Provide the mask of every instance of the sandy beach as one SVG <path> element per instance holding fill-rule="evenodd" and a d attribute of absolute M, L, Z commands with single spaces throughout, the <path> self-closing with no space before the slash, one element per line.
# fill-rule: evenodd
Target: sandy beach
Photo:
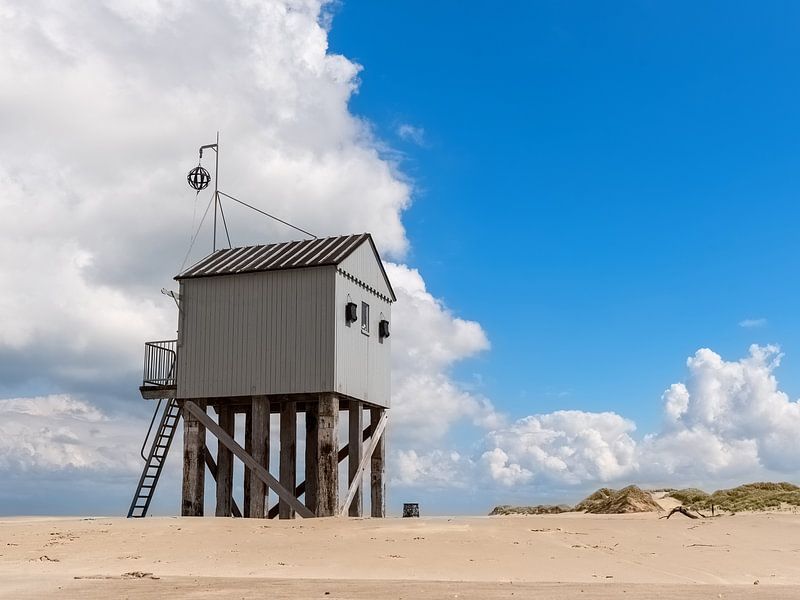
<path fill-rule="evenodd" d="M 487 598 L 653 598 L 800 598 L 800 516 L 786 511 L 691 520 L 678 515 L 666 521 L 654 513 L 630 515 L 590 515 L 573 513 L 540 516 L 427 518 L 417 519 L 323 519 L 282 521 L 206 518 L 7 518 L 0 521 L 0 598 L 76 597 L 87 598 L 127 597 L 256 598 Z"/>

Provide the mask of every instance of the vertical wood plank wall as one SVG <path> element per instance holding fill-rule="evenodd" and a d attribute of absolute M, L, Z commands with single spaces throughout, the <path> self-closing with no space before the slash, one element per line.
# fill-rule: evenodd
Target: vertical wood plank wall
<path fill-rule="evenodd" d="M 333 390 L 335 303 L 335 266 L 220 276 L 182 280 L 181 285 L 181 315 L 178 356 L 178 398 L 199 398 L 320 392 Z"/>

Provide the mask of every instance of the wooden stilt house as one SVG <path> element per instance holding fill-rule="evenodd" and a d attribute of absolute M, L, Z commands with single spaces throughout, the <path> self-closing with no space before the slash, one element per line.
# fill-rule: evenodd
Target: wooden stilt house
<path fill-rule="evenodd" d="M 143 398 L 167 400 L 128 516 L 145 516 L 173 436 L 182 416 L 184 426 L 182 515 L 203 516 L 206 470 L 216 481 L 216 516 L 279 517 L 362 515 L 362 479 L 370 468 L 370 515 L 381 518 L 385 513 L 384 434 L 388 417 L 391 358 L 390 340 L 391 306 L 396 299 L 371 235 L 364 234 L 219 250 L 177 275 L 179 314 L 178 340 L 146 343 L 144 381 L 140 390 Z M 245 464 L 243 507 L 235 504 L 232 483 L 234 455 Z M 297 477 L 297 415 L 305 415 L 304 482 Z M 339 462 L 348 459 L 347 492 L 340 499 Z M 339 447 L 339 424 L 341 411 L 347 414 L 348 443 Z M 235 441 L 236 418 L 244 419 L 245 440 Z M 270 452 L 279 453 L 279 473 L 269 473 Z M 207 433 L 218 438 L 216 458 L 206 447 Z M 271 414 L 279 415 L 280 436 L 271 436 Z M 267 507 L 268 489 L 280 498 L 277 506 Z"/>

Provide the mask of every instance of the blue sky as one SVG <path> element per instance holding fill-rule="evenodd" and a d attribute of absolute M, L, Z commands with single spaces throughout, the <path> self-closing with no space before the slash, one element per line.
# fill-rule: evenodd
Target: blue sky
<path fill-rule="evenodd" d="M 796 234 L 800 172 L 799 102 L 800 40 L 796 34 L 800 7 L 792 3 L 602 3 L 580 2 L 456 3 L 347 1 L 337 7 L 329 45 L 364 66 L 359 93 L 351 99 L 351 110 L 371 120 L 378 134 L 402 152 L 400 167 L 414 180 L 414 204 L 404 219 L 412 242 L 412 261 L 424 272 L 429 289 L 460 314 L 480 321 L 493 344 L 490 352 L 457 368 L 463 382 L 481 375 L 481 389 L 505 410 L 517 415 L 567 408 L 617 411 L 637 421 L 640 432 L 659 425 L 662 391 L 684 374 L 686 357 L 705 345 L 733 358 L 745 354 L 750 343 L 779 343 L 787 355 L 779 375 L 783 389 L 796 398 L 800 385 L 793 366 L 800 358 L 796 304 L 800 239 Z M 397 136 L 403 123 L 424 130 L 422 144 Z M 766 319 L 764 326 L 740 328 L 744 319 Z"/>

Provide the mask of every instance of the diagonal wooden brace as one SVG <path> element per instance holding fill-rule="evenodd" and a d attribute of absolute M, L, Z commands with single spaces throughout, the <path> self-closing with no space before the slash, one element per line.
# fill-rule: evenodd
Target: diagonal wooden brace
<path fill-rule="evenodd" d="M 339 463 L 349 457 L 349 444 L 346 444 L 339 450 L 337 458 Z M 299 498 L 301 496 L 305 493 L 306 482 L 302 481 L 296 488 L 295 492 L 295 496 Z M 272 508 L 269 509 L 268 518 L 272 519 L 278 516 L 279 512 L 279 505 L 275 504 Z M 368 440 L 372 434 L 372 426 L 368 425 L 363 431 L 363 441 Z"/>
<path fill-rule="evenodd" d="M 217 466 L 215 461 L 211 454 L 210 450 L 206 447 L 204 452 L 206 465 L 215 481 L 217 481 Z M 242 514 L 234 498 L 231 497 L 232 517 L 242 518 Z"/>
<path fill-rule="evenodd" d="M 369 445 L 363 455 L 353 478 L 346 498 L 340 512 L 340 516 L 347 516 L 350 505 L 355 497 L 356 493 L 362 482 L 362 476 L 365 469 L 386 428 L 389 413 L 385 413 L 378 423 L 373 434 Z"/>
<path fill-rule="evenodd" d="M 249 454 L 209 416 L 193 402 L 189 400 L 184 400 L 184 410 L 189 412 L 199 421 L 223 444 L 249 468 L 254 476 L 260 479 L 283 500 L 293 507 L 298 514 L 305 518 L 312 518 L 316 516 L 290 492 L 283 487 L 274 477 Z"/>

